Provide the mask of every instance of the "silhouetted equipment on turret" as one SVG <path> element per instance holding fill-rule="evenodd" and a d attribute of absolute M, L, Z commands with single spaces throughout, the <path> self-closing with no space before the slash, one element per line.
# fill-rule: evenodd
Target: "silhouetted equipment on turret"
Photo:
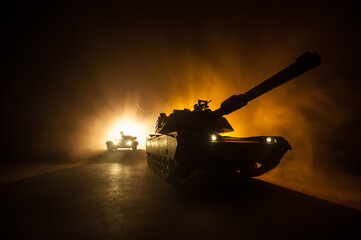
<path fill-rule="evenodd" d="M 155 128 L 155 134 L 150 134 L 146 141 L 146 147 L 147 159 L 149 166 L 163 178 L 168 181 L 173 181 L 185 177 L 195 170 L 212 169 L 231 171 L 247 176 L 258 176 L 269 171 L 278 165 L 283 155 L 292 148 L 282 136 L 263 136 L 240 138 L 219 135 L 219 134 L 234 131 L 227 120 L 223 116 L 231 113 L 243 107 L 250 101 L 262 95 L 317 66 L 321 63 L 321 59 L 317 53 L 311 53 L 307 52 L 295 60 L 297 61 L 281 71 L 245 93 L 232 96 L 224 101 L 219 108 L 214 111 L 210 110 L 208 106 L 209 101 L 199 100 L 192 111 L 188 109 L 180 110 L 175 110 L 168 117 L 164 112 L 159 115 Z"/>

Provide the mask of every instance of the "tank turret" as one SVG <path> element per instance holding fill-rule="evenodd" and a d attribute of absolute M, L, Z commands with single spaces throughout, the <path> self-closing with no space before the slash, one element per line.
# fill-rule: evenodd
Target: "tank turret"
<path fill-rule="evenodd" d="M 228 169 L 244 175 L 255 176 L 261 175 L 275 167 L 283 156 L 291 147 L 283 137 L 264 136 L 245 138 L 223 137 L 218 134 L 234 131 L 232 127 L 224 116 L 233 112 L 247 105 L 247 103 L 315 67 L 321 63 L 321 59 L 317 53 L 311 53 L 307 52 L 295 60 L 297 61 L 245 93 L 231 96 L 223 102 L 219 108 L 214 111 L 210 110 L 208 105 L 210 101 L 198 100 L 193 109 L 175 110 L 168 116 L 164 113 L 160 114 L 155 126 L 155 133 L 147 139 L 146 152 L 149 166 L 167 180 L 175 180 L 185 176 L 194 170 L 201 169 Z"/>

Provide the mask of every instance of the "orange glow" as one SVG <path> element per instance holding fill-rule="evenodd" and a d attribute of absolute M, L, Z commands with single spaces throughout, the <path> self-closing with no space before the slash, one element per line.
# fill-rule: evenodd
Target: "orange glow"
<path fill-rule="evenodd" d="M 100 69 L 98 73 L 104 95 L 100 99 L 94 115 L 90 116 L 80 123 L 74 143 L 76 150 L 99 149 L 105 150 L 105 141 L 113 139 L 115 135 L 122 131 L 126 134 L 135 135 L 139 143 L 139 148 L 145 148 L 145 139 L 149 133 L 154 133 L 154 124 L 159 114 L 163 112 L 168 115 L 175 109 L 192 109 L 198 99 L 213 101 L 208 106 L 213 110 L 217 109 L 223 101 L 232 95 L 243 93 L 284 68 L 291 63 L 293 58 L 303 50 L 280 54 L 276 48 L 260 58 L 254 57 L 247 59 L 234 50 L 236 46 L 229 46 L 232 51 L 222 51 L 221 56 L 218 47 L 213 53 L 218 55 L 212 59 L 200 58 L 186 51 L 174 55 L 168 54 L 165 62 L 160 56 L 161 67 L 153 66 L 155 73 L 145 76 L 141 75 L 124 76 L 120 73 L 107 73 Z M 328 154 L 324 144 L 320 140 L 319 136 L 333 137 L 330 130 L 354 117 L 354 112 L 348 110 L 347 106 L 354 106 L 351 100 L 340 106 L 339 99 L 358 99 L 358 95 L 350 97 L 350 93 L 331 88 L 320 89 L 312 85 L 315 79 L 314 73 L 310 72 L 291 81 L 249 103 L 244 108 L 226 116 L 235 131 L 226 135 L 239 137 L 256 136 L 283 136 L 291 145 L 293 150 L 286 153 L 281 162 L 275 169 L 263 175 L 261 179 L 279 184 L 284 183 L 293 183 L 286 186 L 292 189 L 301 190 L 296 183 L 305 184 L 313 184 L 313 179 L 323 167 L 319 165 L 319 156 L 337 157 Z M 133 79 L 135 83 L 138 78 L 147 80 L 135 88 L 126 87 L 124 81 L 115 86 L 112 81 L 120 78 Z M 303 193 L 314 194 L 306 188 Z"/>
<path fill-rule="evenodd" d="M 128 109 L 123 109 L 125 110 L 119 112 L 115 112 L 110 116 L 111 113 L 106 114 L 102 117 L 105 119 L 95 121 L 97 122 L 94 126 L 99 125 L 94 128 L 94 132 L 92 132 L 93 138 L 93 143 L 96 148 L 104 148 L 106 140 L 112 140 L 115 138 L 119 138 L 121 130 L 125 135 L 129 135 L 137 137 L 137 141 L 139 142 L 138 149 L 145 149 L 145 140 L 148 135 L 152 132 L 154 124 L 154 120 L 149 118 L 143 118 L 139 117 L 137 113 Z"/>
<path fill-rule="evenodd" d="M 145 140 L 149 133 L 154 132 L 154 123 L 156 119 L 156 115 L 152 116 L 144 117 L 143 109 L 139 107 L 137 96 L 130 96 L 120 101 L 112 101 L 98 112 L 98 114 L 89 119 L 86 124 L 82 126 L 82 135 L 78 136 L 77 147 L 78 151 L 83 151 L 89 149 L 106 149 L 105 141 L 114 140 L 114 138 L 119 138 L 121 130 L 126 135 L 136 136 L 139 143 L 138 149 L 145 149 Z"/>

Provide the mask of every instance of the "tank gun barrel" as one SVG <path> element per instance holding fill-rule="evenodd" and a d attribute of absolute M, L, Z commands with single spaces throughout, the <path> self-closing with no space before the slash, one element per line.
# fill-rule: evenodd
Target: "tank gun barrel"
<path fill-rule="evenodd" d="M 283 84 L 317 66 L 321 63 L 321 57 L 316 53 L 310 53 L 306 52 L 306 53 L 297 58 L 295 63 L 292 64 L 284 69 L 243 94 L 234 95 L 227 99 L 222 103 L 220 108 L 214 111 L 215 116 L 218 117 L 231 113 L 243 107 L 250 101 L 262 95 Z"/>

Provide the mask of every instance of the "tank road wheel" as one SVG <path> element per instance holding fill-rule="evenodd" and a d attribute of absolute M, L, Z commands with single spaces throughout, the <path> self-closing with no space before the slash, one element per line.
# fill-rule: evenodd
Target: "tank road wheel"
<path fill-rule="evenodd" d="M 138 150 L 137 149 L 137 145 L 135 144 L 133 144 L 132 149 L 134 151 Z"/>
<path fill-rule="evenodd" d="M 152 169 L 154 169 L 154 162 L 153 155 L 149 153 L 147 153 L 147 158 L 148 166 Z"/>
<path fill-rule="evenodd" d="M 179 175 L 177 170 L 175 161 L 172 159 L 153 154 L 147 153 L 147 158 L 148 166 L 165 180 L 169 182 L 174 182 L 179 178 L 178 175 Z"/>
<path fill-rule="evenodd" d="M 165 175 L 169 175 L 170 171 L 170 167 L 171 169 L 170 165 L 170 161 L 169 158 L 165 158 L 164 163 L 164 171 Z"/>
<path fill-rule="evenodd" d="M 179 174 L 176 172 L 179 172 L 179 170 L 176 165 L 176 163 L 173 159 L 165 158 L 165 166 L 164 173 L 165 177 L 164 179 L 169 182 L 174 182 L 179 179 Z"/>
<path fill-rule="evenodd" d="M 147 163 L 150 168 L 151 166 L 151 154 L 149 153 L 147 153 Z"/>
<path fill-rule="evenodd" d="M 109 143 L 107 146 L 107 151 L 110 151 L 108 152 L 113 151 L 113 149 L 111 145 Z"/>

